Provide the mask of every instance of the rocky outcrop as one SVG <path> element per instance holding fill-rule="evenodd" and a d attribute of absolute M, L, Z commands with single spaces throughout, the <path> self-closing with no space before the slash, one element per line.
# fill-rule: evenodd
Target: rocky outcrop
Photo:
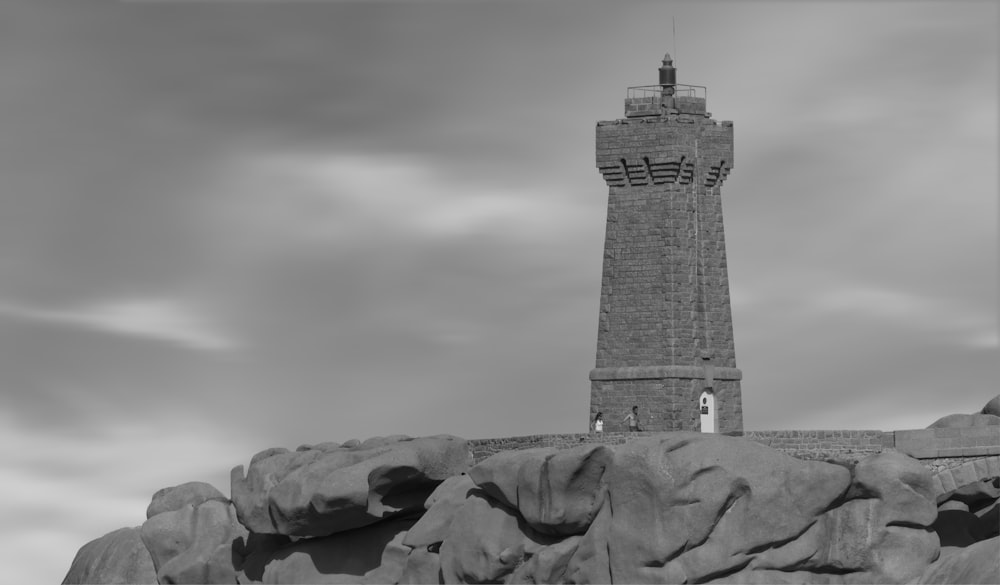
<path fill-rule="evenodd" d="M 858 465 L 854 470 L 835 464 L 797 460 L 755 443 L 715 435 L 672 433 L 613 448 L 587 446 L 563 451 L 533 450 L 490 458 L 468 472 L 478 489 L 469 490 L 437 548 L 437 559 L 431 558 L 436 545 L 426 545 L 413 565 L 423 571 L 437 563 L 444 582 L 595 582 L 670 583 L 726 581 L 767 582 L 831 582 L 831 577 L 850 576 L 850 582 L 902 582 L 915 576 L 938 555 L 936 536 L 927 530 L 935 515 L 928 472 L 918 462 L 899 454 L 883 455 Z"/>
<path fill-rule="evenodd" d="M 615 446 L 585 445 L 562 450 L 549 448 L 500 453 L 470 468 L 467 442 L 454 437 L 393 437 L 265 451 L 254 456 L 245 475 L 241 466 L 233 470 L 232 503 L 207 484 L 185 484 L 156 493 L 143 528 L 118 531 L 86 545 L 76 557 L 65 583 L 95 582 L 384 583 L 536 582 L 647 583 L 837 583 L 978 582 L 996 575 L 985 551 L 996 539 L 998 483 L 969 484 L 935 499 L 929 471 L 917 461 L 892 450 L 852 463 L 799 460 L 752 441 L 712 434 L 666 433 Z"/>

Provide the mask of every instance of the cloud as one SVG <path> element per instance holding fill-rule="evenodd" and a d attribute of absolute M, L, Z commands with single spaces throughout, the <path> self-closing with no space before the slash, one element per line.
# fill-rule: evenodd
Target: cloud
<path fill-rule="evenodd" d="M 923 332 L 945 334 L 958 343 L 973 348 L 998 348 L 996 316 L 967 307 L 958 306 L 954 302 L 887 288 L 856 284 L 839 287 L 817 296 L 806 304 L 809 310 L 818 311 L 817 318 L 836 318 L 837 314 L 868 317 Z"/>
<path fill-rule="evenodd" d="M 866 321 L 865 329 L 871 331 L 895 331 L 906 334 L 908 339 L 929 339 L 971 349 L 994 349 L 999 347 L 997 316 L 994 308 L 957 297 L 941 297 L 928 294 L 901 290 L 889 286 L 858 281 L 852 282 L 841 273 L 835 277 L 829 274 L 799 272 L 793 276 L 781 275 L 743 283 L 733 289 L 732 304 L 736 316 L 743 320 L 773 323 L 769 328 L 746 328 L 740 332 L 757 331 L 758 335 L 777 335 L 776 322 L 789 329 L 814 327 L 817 323 L 843 324 L 845 319 Z"/>
<path fill-rule="evenodd" d="M 0 530 L 0 562 L 9 569 L 10 582 L 57 583 L 66 575 L 76 551 L 89 541 L 121 527 L 141 525 L 152 494 L 161 488 L 191 481 L 206 481 L 228 494 L 228 468 L 245 462 L 252 439 L 192 418 L 185 419 L 183 432 L 171 433 L 168 429 L 179 427 L 167 420 L 142 424 L 132 421 L 116 420 L 91 429 L 40 430 L 7 413 L 0 413 L 0 457 L 4 462 L 4 481 L 0 483 L 0 493 L 5 521 Z"/>
<path fill-rule="evenodd" d="M 231 351 L 237 348 L 236 341 L 217 330 L 206 317 L 181 301 L 166 299 L 128 299 L 103 302 L 68 310 L 57 310 L 0 302 L 0 315 L 25 320 L 87 329 L 100 332 L 165 342 L 188 349 L 203 351 Z"/>
<path fill-rule="evenodd" d="M 229 194 L 216 199 L 220 204 L 211 215 L 221 222 L 216 228 L 221 236 L 243 233 L 257 245 L 272 243 L 321 245 L 326 246 L 369 239 L 376 234 L 408 239 L 451 240 L 455 238 L 497 236 L 507 239 L 555 240 L 582 225 L 600 225 L 599 207 L 573 199 L 568 193 L 534 187 L 518 188 L 471 182 L 452 176 L 450 170 L 417 157 L 387 154 L 348 154 L 337 152 L 279 150 L 259 153 L 243 153 L 222 167 L 214 192 Z"/>

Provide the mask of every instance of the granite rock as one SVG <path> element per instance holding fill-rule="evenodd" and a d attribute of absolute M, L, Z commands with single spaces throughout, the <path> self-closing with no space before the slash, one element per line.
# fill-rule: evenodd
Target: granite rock
<path fill-rule="evenodd" d="M 264 567 L 258 580 L 248 580 L 242 582 L 311 584 L 316 583 L 394 583 L 398 581 L 409 550 L 402 547 L 401 540 L 417 518 L 411 517 L 392 518 L 349 531 L 339 532 L 330 536 L 298 540 L 266 552 L 269 556 L 258 564 Z"/>
<path fill-rule="evenodd" d="M 501 453 L 486 460 L 470 469 L 469 475 L 477 485 L 495 499 L 517 509 L 522 518 L 533 528 L 542 532 L 559 535 L 583 534 L 601 506 L 603 493 L 603 476 L 613 457 L 611 449 L 602 445 L 584 445 L 564 450 L 550 448 Z"/>
<path fill-rule="evenodd" d="M 997 395 L 990 400 L 981 410 L 981 414 L 985 414 L 997 416 L 1000 416 L 1000 395 Z"/>
<path fill-rule="evenodd" d="M 852 476 L 846 468 L 831 464 L 798 460 L 758 444 L 724 436 L 695 433 L 671 433 L 664 436 L 636 441 L 616 448 L 613 461 L 605 475 L 607 487 L 605 528 L 594 531 L 598 522 L 585 535 L 581 550 L 606 548 L 612 582 L 651 583 L 706 581 L 742 570 L 761 553 L 800 536 L 848 490 Z M 604 582 L 606 568 L 597 566 L 597 574 L 587 575 L 571 559 L 569 570 L 580 578 Z M 791 562 L 802 562 L 814 551 L 802 550 Z"/>
<path fill-rule="evenodd" d="M 984 584 L 1000 584 L 1000 536 L 972 544 L 965 548 L 944 552 L 939 559 L 927 567 L 918 578 L 909 582 L 915 585 L 934 584 Z"/>
<path fill-rule="evenodd" d="M 236 581 L 236 573 L 239 567 L 235 566 L 234 559 L 239 557 L 239 550 L 234 552 L 234 541 L 241 543 L 248 537 L 247 530 L 238 523 L 234 507 L 229 503 L 216 500 L 209 500 L 197 505 L 187 504 L 179 509 L 158 514 L 147 520 L 141 527 L 141 537 L 152 558 L 159 583 L 232 583 Z"/>
<path fill-rule="evenodd" d="M 993 414 L 988 414 L 977 413 L 973 414 L 952 414 L 940 418 L 927 427 L 929 428 L 965 428 L 1000 425 L 1000 416 Z"/>
<path fill-rule="evenodd" d="M 446 537 L 440 548 L 441 574 L 445 583 L 464 583 L 509 582 L 510 575 L 529 558 L 537 554 L 544 546 L 558 542 L 559 538 L 541 534 L 532 529 L 519 515 L 516 510 L 491 498 L 481 488 L 469 491 L 469 496 L 453 518 Z"/>
<path fill-rule="evenodd" d="M 161 489 L 154 494 L 146 513 L 147 520 L 160 513 L 178 510 L 184 506 L 190 504 L 196 506 L 206 501 L 216 500 L 228 503 L 229 501 L 220 491 L 210 484 L 202 482 L 189 482 L 180 485 Z"/>
<path fill-rule="evenodd" d="M 253 532 L 282 534 L 299 537 L 319 537 L 363 527 L 393 515 L 410 513 L 420 510 L 430 493 L 445 479 L 463 472 L 469 467 L 469 455 L 466 441 L 449 435 L 415 439 L 396 437 L 371 439 L 351 447 L 341 446 L 335 449 L 310 449 L 294 452 L 278 452 L 253 460 L 245 477 L 241 465 L 231 473 L 233 499 L 241 522 Z"/>
<path fill-rule="evenodd" d="M 962 487 L 936 500 L 929 471 L 918 461 L 891 450 L 852 463 L 801 460 L 743 438 L 680 431 L 645 437 L 617 446 L 583 445 L 565 449 L 533 449 L 500 453 L 470 468 L 467 443 L 453 437 L 403 438 L 397 436 L 263 451 L 252 458 L 247 474 L 234 469 L 232 504 L 206 484 L 185 484 L 157 492 L 143 529 L 113 533 L 80 549 L 66 581 L 148 582 L 335 583 L 521 582 L 630 583 L 813 583 L 844 584 L 925 582 L 967 576 L 954 562 L 934 562 L 942 552 L 982 564 L 982 544 L 996 538 L 987 525 L 997 522 L 996 485 L 986 482 Z"/>
<path fill-rule="evenodd" d="M 449 532 L 452 521 L 459 508 L 463 506 L 471 490 L 475 489 L 476 485 L 468 475 L 462 474 L 445 480 L 428 498 L 425 504 L 427 511 L 408 532 L 403 543 L 412 548 L 425 547 L 443 542 Z"/>
<path fill-rule="evenodd" d="M 964 485 L 937 497 L 938 511 L 937 518 L 932 525 L 934 530 L 938 535 L 943 548 L 966 547 L 978 542 L 1000 536 L 1000 478 L 988 478 L 983 480 Z"/>
<path fill-rule="evenodd" d="M 78 551 L 62 584 L 68 585 L 102 583 L 100 584 L 154 584 L 158 582 L 152 558 L 141 539 L 139 527 L 118 529 L 86 544 Z"/>

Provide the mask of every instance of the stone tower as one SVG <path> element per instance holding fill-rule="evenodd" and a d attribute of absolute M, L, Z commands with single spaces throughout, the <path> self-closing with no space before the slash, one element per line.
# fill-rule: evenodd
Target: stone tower
<path fill-rule="evenodd" d="M 736 367 L 722 214 L 721 187 L 733 165 L 733 122 L 716 122 L 706 110 L 706 87 L 678 84 L 669 53 L 660 69 L 660 85 L 627 88 L 624 118 L 596 123 L 597 166 L 609 187 L 609 194 L 600 305 L 596 366 L 591 372 L 590 419 L 602 411 L 608 430 L 625 430 L 622 418 L 638 404 L 641 429 L 654 431 L 699 430 L 710 432 L 742 432 L 741 372 Z"/>

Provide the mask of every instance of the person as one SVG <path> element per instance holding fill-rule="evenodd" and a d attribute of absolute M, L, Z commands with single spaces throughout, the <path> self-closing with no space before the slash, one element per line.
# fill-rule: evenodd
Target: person
<path fill-rule="evenodd" d="M 604 421 L 602 412 L 598 412 L 595 417 L 594 421 L 592 423 L 592 429 L 594 432 L 601 433 L 603 432 Z"/>
<path fill-rule="evenodd" d="M 632 407 L 632 411 L 626 415 L 622 422 L 628 422 L 628 428 L 629 432 L 637 432 L 641 430 L 639 426 L 638 406 L 636 405 Z"/>

